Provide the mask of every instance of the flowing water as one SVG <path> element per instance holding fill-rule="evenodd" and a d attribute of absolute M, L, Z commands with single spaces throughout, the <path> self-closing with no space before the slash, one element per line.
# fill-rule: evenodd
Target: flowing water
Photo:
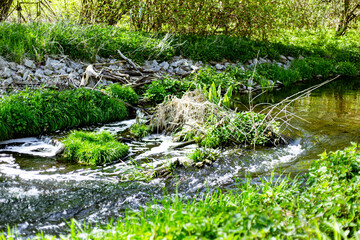
<path fill-rule="evenodd" d="M 303 120 L 296 118 L 289 123 L 297 129 L 285 131 L 290 138 L 289 145 L 245 150 L 236 149 L 224 151 L 223 156 L 212 165 L 199 169 L 192 167 L 178 167 L 170 177 L 154 179 L 149 182 L 141 181 L 123 181 L 123 176 L 134 170 L 133 163 L 148 165 L 167 162 L 183 158 L 197 146 L 193 145 L 177 150 L 170 150 L 175 144 L 170 137 L 158 134 L 153 134 L 139 141 L 128 143 L 130 147 L 130 155 L 126 160 L 105 166 L 89 167 L 67 162 L 54 154 L 60 148 L 51 140 L 63 137 L 68 132 L 62 132 L 38 138 L 26 138 L 0 142 L 0 231 L 6 231 L 8 225 L 12 227 L 17 226 L 17 232 L 29 236 L 41 231 L 53 234 L 66 233 L 66 222 L 72 218 L 93 222 L 104 223 L 123 214 L 125 209 L 137 209 L 148 204 L 154 198 L 160 198 L 166 194 L 174 194 L 177 190 L 181 196 L 190 196 L 212 189 L 233 187 L 234 179 L 249 175 L 254 177 L 254 183 L 259 176 L 268 176 L 271 172 L 299 174 L 306 172 L 313 160 L 325 150 L 334 150 L 343 148 L 360 139 L 360 79 L 340 79 L 318 89 L 307 96 L 292 103 L 288 108 Z M 256 101 L 277 102 L 297 91 L 306 88 L 306 84 L 301 84 L 259 97 Z M 122 136 L 135 120 L 128 120 L 99 126 L 89 127 L 85 130 L 106 130 Z"/>

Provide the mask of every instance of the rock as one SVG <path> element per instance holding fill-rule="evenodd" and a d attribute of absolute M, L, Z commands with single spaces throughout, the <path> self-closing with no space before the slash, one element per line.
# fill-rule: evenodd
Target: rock
<path fill-rule="evenodd" d="M 12 76 L 13 75 L 13 71 L 11 70 L 7 67 L 5 67 L 2 72 L 1 76 L 5 78 L 8 78 Z"/>
<path fill-rule="evenodd" d="M 272 86 L 274 85 L 274 81 L 270 80 L 268 80 L 269 85 Z"/>
<path fill-rule="evenodd" d="M 218 70 L 223 70 L 225 67 L 222 65 L 218 63 L 215 65 L 215 68 Z"/>
<path fill-rule="evenodd" d="M 289 56 L 286 58 L 290 61 L 293 61 L 295 59 L 293 57 Z"/>
<path fill-rule="evenodd" d="M 16 63 L 12 62 L 11 61 L 8 65 L 8 66 L 11 70 L 16 71 L 18 70 L 17 65 Z"/>
<path fill-rule="evenodd" d="M 159 66 L 160 66 L 162 70 L 167 71 L 169 68 L 170 64 L 167 62 L 165 61 L 159 64 Z"/>
<path fill-rule="evenodd" d="M 179 67 L 175 69 L 175 73 L 178 75 L 184 75 L 188 73 L 186 72 L 180 68 Z"/>
<path fill-rule="evenodd" d="M 49 69 L 45 69 L 44 72 L 45 75 L 49 76 L 53 74 L 53 71 Z"/>
<path fill-rule="evenodd" d="M 8 78 L 4 80 L 2 84 L 4 86 L 2 87 L 7 87 L 13 83 L 13 79 L 12 78 Z"/>
<path fill-rule="evenodd" d="M 284 63 L 287 63 L 287 58 L 285 56 L 281 55 L 280 56 L 280 61 Z"/>
<path fill-rule="evenodd" d="M 299 55 L 299 60 L 303 60 L 305 58 L 301 55 Z"/>
<path fill-rule="evenodd" d="M 67 67 L 66 70 L 67 73 L 70 73 L 74 71 L 74 69 Z"/>
<path fill-rule="evenodd" d="M 35 72 L 35 76 L 41 79 L 42 78 L 44 77 L 44 71 L 40 69 L 37 69 Z"/>
<path fill-rule="evenodd" d="M 29 79 L 30 76 L 31 78 L 32 72 L 28 70 L 26 70 L 23 75 L 22 81 L 23 80 L 24 81 L 28 81 Z"/>
<path fill-rule="evenodd" d="M 267 60 L 263 58 L 259 58 L 259 64 L 262 64 L 267 63 Z"/>
<path fill-rule="evenodd" d="M 59 69 L 57 72 L 58 74 L 63 75 L 67 75 L 67 72 L 63 69 Z"/>
<path fill-rule="evenodd" d="M 26 58 L 24 62 L 24 66 L 25 66 L 29 68 L 34 69 L 36 67 L 34 61 L 27 59 Z"/>
<path fill-rule="evenodd" d="M 0 56 L 0 70 L 6 67 L 8 67 L 8 63 L 5 59 Z"/>
<path fill-rule="evenodd" d="M 212 163 L 213 162 L 207 159 L 205 159 L 204 162 L 206 165 L 211 165 Z"/>

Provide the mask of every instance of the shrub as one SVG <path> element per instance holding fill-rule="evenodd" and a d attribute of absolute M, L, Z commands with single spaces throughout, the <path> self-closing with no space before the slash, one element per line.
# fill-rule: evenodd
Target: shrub
<path fill-rule="evenodd" d="M 126 108 L 122 102 L 113 98 L 110 98 L 99 92 L 88 89 L 78 89 L 59 92 L 52 90 L 28 90 L 0 98 L 0 139 L 2 140 L 19 137 L 31 136 L 40 134 L 44 132 L 52 132 L 58 130 L 97 123 L 121 120 L 127 117 L 128 114 Z"/>
<path fill-rule="evenodd" d="M 129 147 L 117 141 L 111 133 L 104 131 L 100 133 L 78 131 L 74 131 L 69 135 L 62 141 L 66 148 L 63 155 L 66 159 L 77 162 L 82 164 L 91 165 L 97 165 L 107 163 L 118 160 L 124 157 L 128 154 Z"/>
<path fill-rule="evenodd" d="M 139 99 L 139 97 L 134 90 L 130 87 L 117 84 L 111 84 L 104 89 L 104 93 L 105 92 L 111 96 L 122 100 L 130 104 L 136 104 Z"/>

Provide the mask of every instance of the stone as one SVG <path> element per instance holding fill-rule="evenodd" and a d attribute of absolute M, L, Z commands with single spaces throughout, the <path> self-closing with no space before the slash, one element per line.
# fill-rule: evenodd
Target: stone
<path fill-rule="evenodd" d="M 286 63 L 287 62 L 287 58 L 285 56 L 281 55 L 280 56 L 280 60 L 281 62 Z"/>
<path fill-rule="evenodd" d="M 2 72 L 1 76 L 5 78 L 8 78 L 12 76 L 13 75 L 13 71 L 11 70 L 9 69 L 11 68 L 5 67 Z"/>
<path fill-rule="evenodd" d="M 23 71 L 25 71 L 26 67 L 22 65 L 18 64 L 20 65 L 17 65 L 17 68 L 18 72 Z"/>
<path fill-rule="evenodd" d="M 32 72 L 28 70 L 26 70 L 23 75 L 23 76 L 22 80 L 25 81 L 29 80 L 29 76 L 30 78 L 32 74 Z"/>
<path fill-rule="evenodd" d="M 8 63 L 5 59 L 0 56 L 0 70 L 4 68 L 4 67 L 8 67 Z"/>
<path fill-rule="evenodd" d="M 170 65 L 168 62 L 165 61 L 159 64 L 159 66 L 160 66 L 162 70 L 167 71 L 169 69 Z"/>
<path fill-rule="evenodd" d="M 272 86 L 274 85 L 274 81 L 270 80 L 268 80 L 269 85 Z"/>
<path fill-rule="evenodd" d="M 224 66 L 218 63 L 215 65 L 215 68 L 218 70 L 223 70 L 224 68 Z"/>
<path fill-rule="evenodd" d="M 179 67 L 175 69 L 175 73 L 178 75 L 184 75 L 188 72 L 186 72 L 180 68 Z"/>
<path fill-rule="evenodd" d="M 299 60 L 303 60 L 305 58 L 301 55 L 299 55 Z"/>
<path fill-rule="evenodd" d="M 31 60 L 27 59 L 26 58 L 24 62 L 24 66 L 25 66 L 29 68 L 33 69 L 37 66 L 35 66 L 35 62 Z"/>
<path fill-rule="evenodd" d="M 203 162 L 198 162 L 194 165 L 198 168 L 202 168 L 204 166 Z"/>
<path fill-rule="evenodd" d="M 35 72 L 35 76 L 39 78 L 43 78 L 44 76 L 44 71 L 40 69 L 37 69 Z"/>
<path fill-rule="evenodd" d="M 295 59 L 293 57 L 289 56 L 286 58 L 290 61 L 293 61 Z"/>
<path fill-rule="evenodd" d="M 8 66 L 11 70 L 16 71 L 18 70 L 17 65 L 16 63 L 12 62 L 11 61 L 8 65 Z"/>
<path fill-rule="evenodd" d="M 67 67 L 66 70 L 67 73 L 70 73 L 74 71 L 74 69 Z"/>
<path fill-rule="evenodd" d="M 54 72 L 53 71 L 49 69 L 45 69 L 44 72 L 45 75 L 49 76 L 53 74 Z"/>
<path fill-rule="evenodd" d="M 63 69 L 59 69 L 57 72 L 58 74 L 63 75 L 67 75 L 67 72 Z"/>
<path fill-rule="evenodd" d="M 3 87 L 7 87 L 13 83 L 13 79 L 12 78 L 8 78 L 4 80 L 2 84 L 3 84 Z"/>

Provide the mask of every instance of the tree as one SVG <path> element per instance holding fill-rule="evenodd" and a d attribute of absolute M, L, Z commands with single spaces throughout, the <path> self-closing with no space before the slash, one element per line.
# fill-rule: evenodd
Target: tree
<path fill-rule="evenodd" d="M 6 19 L 11 6 L 13 2 L 13 0 L 0 0 L 0 21 L 2 21 Z"/>
<path fill-rule="evenodd" d="M 358 0 L 343 0 L 343 10 L 341 15 L 341 19 L 337 29 L 336 35 L 339 36 L 340 36 L 344 35 L 347 30 L 349 26 L 355 19 L 359 17 L 360 13 L 360 1 Z"/>

